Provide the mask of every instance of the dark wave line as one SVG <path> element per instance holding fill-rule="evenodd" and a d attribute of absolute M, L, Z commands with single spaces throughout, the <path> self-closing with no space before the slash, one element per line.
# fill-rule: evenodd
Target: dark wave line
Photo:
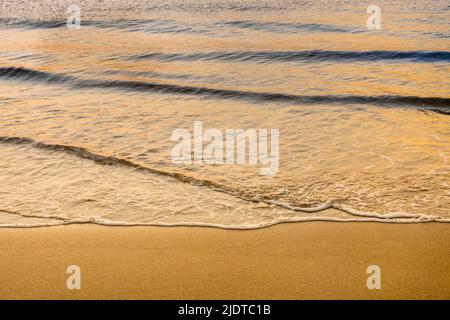
<path fill-rule="evenodd" d="M 26 20 L 28 21 L 14 19 L 2 18 L 0 20 L 0 26 L 4 27 L 17 28 L 41 29 L 49 29 L 65 27 L 67 24 L 67 22 L 63 20 L 45 21 L 40 21 Z"/>
<path fill-rule="evenodd" d="M 189 24 L 170 19 L 138 19 L 134 20 L 118 19 L 119 20 L 104 21 L 82 20 L 82 26 L 96 27 L 101 28 L 124 29 L 131 31 L 140 31 L 162 33 L 172 33 L 183 32 L 202 33 L 215 31 L 227 31 L 228 28 L 249 29 L 280 33 L 304 31 L 319 32 L 338 32 L 342 33 L 349 32 L 357 32 L 356 30 L 348 29 L 331 25 L 312 23 L 265 22 L 237 20 L 238 21 L 221 21 L 210 24 L 190 23 Z M 10 19 L 0 18 L 0 22 L 3 26 L 15 28 L 42 29 L 65 28 L 67 23 L 65 20 L 59 20 L 39 21 Z"/>
<path fill-rule="evenodd" d="M 339 51 L 317 50 L 310 50 L 308 51 L 250 51 L 228 52 L 209 52 L 187 53 L 149 53 L 131 56 L 129 59 L 134 60 L 155 60 L 163 62 L 182 61 L 229 61 L 246 62 L 250 61 L 267 63 L 280 62 L 321 62 L 325 61 L 342 62 L 353 62 L 357 61 L 364 62 L 391 61 L 432 62 L 450 62 L 450 52 L 446 51 L 388 51 L 384 50 L 376 51 Z"/>
<path fill-rule="evenodd" d="M 287 94 L 245 91 L 202 87 L 184 86 L 137 81 L 103 80 L 84 80 L 69 76 L 22 68 L 9 67 L 7 68 L 0 68 L 0 78 L 9 78 L 27 81 L 36 81 L 55 84 L 67 84 L 76 89 L 91 88 L 113 89 L 162 93 L 196 95 L 213 98 L 228 99 L 242 99 L 254 101 L 282 102 L 306 104 L 371 104 L 401 106 L 431 107 L 450 108 L 450 98 L 387 95 L 375 96 L 341 95 L 293 95 Z"/>
<path fill-rule="evenodd" d="M 290 33 L 294 33 L 300 31 L 308 31 L 331 32 L 346 33 L 351 32 L 355 33 L 360 31 L 352 29 L 323 24 L 313 23 L 300 23 L 278 22 L 266 22 L 250 21 L 241 20 L 237 21 L 224 21 L 215 23 L 216 26 L 222 26 L 239 28 L 244 29 L 249 29 L 281 33 L 289 32 Z"/>
<path fill-rule="evenodd" d="M 168 25 L 176 22 L 172 20 L 162 19 L 155 19 L 153 20 L 118 20 L 104 21 L 84 20 L 81 22 L 81 26 L 97 27 L 102 28 L 135 28 L 139 26 L 146 25 L 149 27 L 154 27 L 164 25 Z M 0 24 L 4 27 L 14 28 L 37 29 L 42 29 L 67 28 L 67 21 L 63 19 L 59 20 L 21 20 L 4 18 L 0 18 Z"/>
<path fill-rule="evenodd" d="M 0 77 L 6 78 L 19 79 L 26 81 L 29 80 L 41 81 L 53 83 L 65 83 L 76 79 L 69 76 L 41 71 L 19 67 L 0 67 Z"/>
<path fill-rule="evenodd" d="M 26 137 L 20 137 L 0 136 L 0 143 L 5 143 L 19 145 L 32 145 L 33 147 L 52 151 L 64 152 L 83 159 L 87 159 L 101 165 L 121 165 L 136 170 L 173 178 L 185 183 L 189 183 L 193 185 L 202 186 L 221 192 L 226 193 L 247 201 L 258 202 L 262 200 L 261 198 L 253 198 L 239 193 L 236 189 L 222 185 L 210 180 L 202 179 L 198 179 L 194 177 L 175 172 L 165 171 L 149 167 L 124 159 L 113 156 L 103 155 L 92 152 L 85 148 L 76 146 L 57 144 L 51 144 L 34 140 Z"/>
<path fill-rule="evenodd" d="M 131 32 L 140 32 L 156 34 L 185 33 L 207 35 L 212 35 L 220 33 L 230 33 L 234 34 L 240 30 L 252 30 L 283 34 L 288 33 L 312 32 L 339 33 L 368 33 L 368 30 L 354 27 L 347 27 L 316 23 L 302 23 L 267 21 L 250 21 L 244 20 L 220 21 L 212 23 L 188 23 L 184 21 L 179 21 L 171 19 L 119 19 L 106 21 L 98 20 L 83 20 L 81 24 L 82 26 Z M 40 20 L 23 20 L 7 18 L 0 18 L 0 28 L 43 29 L 67 28 L 65 19 L 44 21 Z M 449 34 L 444 32 L 416 31 L 409 31 L 411 32 L 439 38 L 450 38 Z M 409 32 L 388 32 L 389 35 L 403 37 Z"/>

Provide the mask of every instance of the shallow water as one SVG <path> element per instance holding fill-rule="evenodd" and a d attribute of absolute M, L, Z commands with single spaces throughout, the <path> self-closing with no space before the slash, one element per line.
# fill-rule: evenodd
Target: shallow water
<path fill-rule="evenodd" d="M 206 225 L 229 228 L 255 228 L 282 222 L 318 220 L 403 222 L 450 221 L 450 50 L 449 1 L 381 1 L 382 30 L 366 30 L 367 1 L 139 1 L 118 0 L 101 3 L 94 1 L 13 1 L 0 1 L 0 182 L 0 226 L 35 226 L 76 223 L 175 225 Z M 239 164 L 174 164 L 171 157 L 173 131 L 182 127 L 192 131 L 194 121 L 203 121 L 203 128 L 232 129 L 280 129 L 280 168 L 274 176 L 260 176 L 261 165 Z M 67 6 L 74 3 L 81 7 L 81 30 L 70 30 L 66 28 Z"/>

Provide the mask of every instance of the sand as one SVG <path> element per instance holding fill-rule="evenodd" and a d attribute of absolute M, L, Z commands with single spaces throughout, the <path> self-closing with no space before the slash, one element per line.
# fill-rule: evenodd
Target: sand
<path fill-rule="evenodd" d="M 91 225 L 80 225 L 27 229 L 0 229 L 0 299 L 10 299 L 208 299 L 397 299 L 450 299 L 450 225 L 437 223 L 401 225 L 374 223 L 307 222 L 280 225 L 260 230 L 237 231 L 208 228 L 170 227 L 111 227 Z M 369 290 L 366 286 L 366 268 L 373 263 L 381 267 L 381 290 Z M 66 286 L 66 267 L 73 264 L 81 267 L 81 290 L 68 290 Z"/>

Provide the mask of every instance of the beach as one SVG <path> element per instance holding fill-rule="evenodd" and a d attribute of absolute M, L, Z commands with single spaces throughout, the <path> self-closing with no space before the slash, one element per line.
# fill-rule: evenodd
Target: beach
<path fill-rule="evenodd" d="M 7 299 L 382 299 L 450 299 L 450 231 L 445 223 L 405 224 L 309 222 L 284 224 L 263 229 L 247 231 L 184 227 L 111 227 L 91 225 L 78 225 L 24 229 L 0 228 L 0 299 Z M 66 286 L 66 267 L 75 264 L 81 268 L 81 290 L 68 290 Z M 376 264 L 381 268 L 381 290 L 370 290 L 366 288 L 367 266 Z"/>

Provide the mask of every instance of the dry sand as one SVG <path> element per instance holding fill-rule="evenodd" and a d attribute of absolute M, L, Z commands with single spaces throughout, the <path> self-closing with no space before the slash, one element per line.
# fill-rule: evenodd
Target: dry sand
<path fill-rule="evenodd" d="M 334 299 L 355 299 L 427 298 L 450 299 L 450 225 L 435 223 L 401 225 L 374 223 L 351 223 L 309 222 L 280 225 L 264 229 L 249 231 L 236 231 L 207 228 L 172 227 L 110 227 L 83 225 L 28 229 L 0 229 L 0 298 L 7 299 L 25 298 L 30 299 L 69 298 L 108 299 L 309 299 L 315 298 Z M 382 290 L 368 290 L 366 286 L 366 267 L 372 264 L 380 265 L 382 274 Z M 81 267 L 81 290 L 67 290 L 65 269 L 73 263 Z"/>

